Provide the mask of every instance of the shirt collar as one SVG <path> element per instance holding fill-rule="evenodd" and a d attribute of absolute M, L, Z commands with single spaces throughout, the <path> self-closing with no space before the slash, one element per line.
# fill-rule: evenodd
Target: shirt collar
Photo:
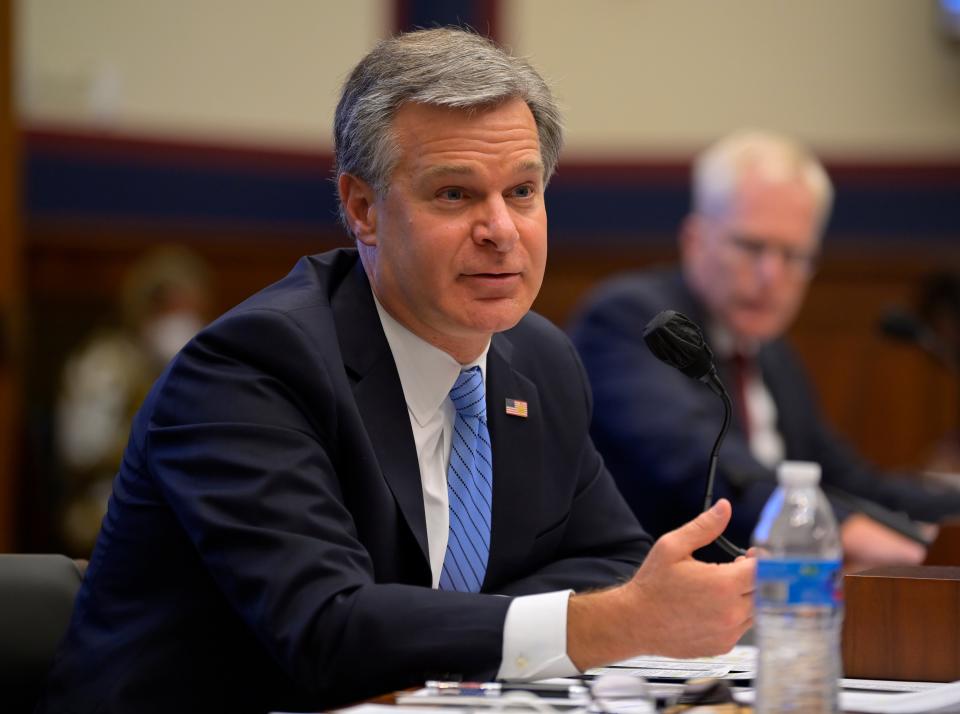
<path fill-rule="evenodd" d="M 462 370 L 479 365 L 485 385 L 487 356 L 490 344 L 489 339 L 480 355 L 472 362 L 462 365 L 450 355 L 422 339 L 400 323 L 388 313 L 374 294 L 374 301 L 384 332 L 395 362 L 408 409 L 421 428 L 426 425 L 443 404 Z"/>

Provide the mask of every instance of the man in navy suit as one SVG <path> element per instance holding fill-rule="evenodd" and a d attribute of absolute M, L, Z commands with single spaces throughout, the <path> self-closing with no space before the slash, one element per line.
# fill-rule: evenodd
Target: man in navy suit
<path fill-rule="evenodd" d="M 335 146 L 342 218 L 357 247 L 302 259 L 287 277 L 228 312 L 188 344 L 154 386 L 138 415 L 65 642 L 52 668 L 42 712 L 318 710 L 441 676 L 523 679 L 567 674 L 643 652 L 690 657 L 728 649 L 750 624 L 753 562 L 711 566 L 693 560 L 692 552 L 718 536 L 731 516 L 727 501 L 652 545 L 617 491 L 589 437 L 590 391 L 572 345 L 554 326 L 528 311 L 542 281 L 546 256 L 545 186 L 556 164 L 561 140 L 558 112 L 546 84 L 530 66 L 474 34 L 438 28 L 385 40 L 363 59 L 347 81 L 336 113 Z"/>
<path fill-rule="evenodd" d="M 782 337 L 801 305 L 816 265 L 822 231 L 830 211 L 833 190 L 824 168 L 809 151 L 785 137 L 759 132 L 742 132 L 723 138 L 700 155 L 694 164 L 692 209 L 680 234 L 681 269 L 660 269 L 620 276 L 599 287 L 580 313 L 572 332 L 590 379 L 596 403 L 592 435 L 623 495 L 653 535 L 669 531 L 700 510 L 708 458 L 721 423 L 722 405 L 710 389 L 655 359 L 641 338 L 644 325 L 662 309 L 677 309 L 703 327 L 735 406 L 733 425 L 720 453 L 715 493 L 730 499 L 735 509 L 727 536 L 744 547 L 776 482 L 774 470 L 783 459 L 819 461 L 825 488 L 841 519 L 841 535 L 849 567 L 922 561 L 924 546 L 877 521 L 877 504 L 927 522 L 960 512 L 960 493 L 929 490 L 913 482 L 881 475 L 857 458 L 827 426 L 815 402 L 813 389 L 796 356 Z"/>

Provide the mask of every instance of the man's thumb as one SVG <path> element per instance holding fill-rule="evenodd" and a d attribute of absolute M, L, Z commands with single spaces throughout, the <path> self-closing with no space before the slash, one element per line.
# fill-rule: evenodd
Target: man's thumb
<path fill-rule="evenodd" d="M 692 554 L 696 550 L 711 543 L 722 534 L 729 522 L 732 512 L 731 504 L 725 499 L 721 499 L 709 509 L 667 535 L 671 541 L 670 546 L 671 554 L 678 560 Z"/>

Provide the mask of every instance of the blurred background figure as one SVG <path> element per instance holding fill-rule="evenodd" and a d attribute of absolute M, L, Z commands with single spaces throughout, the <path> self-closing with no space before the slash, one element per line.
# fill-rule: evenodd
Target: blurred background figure
<path fill-rule="evenodd" d="M 170 245 L 151 249 L 132 265 L 123 282 L 118 325 L 98 329 L 66 360 L 56 406 L 56 446 L 64 477 L 64 503 L 59 526 L 65 547 L 71 555 L 84 556 L 92 549 L 127 438 L 131 419 L 153 382 L 176 352 L 206 323 L 210 315 L 211 299 L 208 271 L 202 259 L 184 247 Z"/>
<path fill-rule="evenodd" d="M 948 271 L 938 271 L 927 275 L 920 281 L 914 314 L 901 308 L 890 309 L 883 316 L 880 323 L 881 332 L 888 337 L 914 345 L 932 357 L 937 364 L 949 372 L 954 382 L 955 410 L 960 417 L 960 274 Z M 953 429 L 936 442 L 926 463 L 926 469 L 932 476 L 960 486 L 960 429 Z"/>
<path fill-rule="evenodd" d="M 762 508 L 776 485 L 774 471 L 783 460 L 815 461 L 823 467 L 823 487 L 837 513 L 847 566 L 851 571 L 881 564 L 919 564 L 925 557 L 924 541 L 934 530 L 911 524 L 908 518 L 931 523 L 960 514 L 960 490 L 928 487 L 917 479 L 881 472 L 860 458 L 827 424 L 802 364 L 784 336 L 800 310 L 820 259 L 821 238 L 832 208 L 833 186 L 819 160 L 797 141 L 770 132 L 744 131 L 725 136 L 702 152 L 693 163 L 692 209 L 679 230 L 680 267 L 636 272 L 608 281 L 593 294 L 572 333 L 595 391 L 593 438 L 623 493 L 646 527 L 657 536 L 687 521 L 701 508 L 708 456 L 721 424 L 720 403 L 708 388 L 654 359 L 641 338 L 645 324 L 663 309 L 677 309 L 702 327 L 734 406 L 733 423 L 720 454 L 715 495 L 730 498 L 735 510 L 727 534 L 737 545 L 747 545 Z"/>

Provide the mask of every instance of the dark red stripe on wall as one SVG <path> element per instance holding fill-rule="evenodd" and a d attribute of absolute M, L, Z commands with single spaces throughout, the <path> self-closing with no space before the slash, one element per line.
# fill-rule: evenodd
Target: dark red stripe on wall
<path fill-rule="evenodd" d="M 319 165 L 328 170 L 332 165 L 332 153 L 316 150 L 270 148 L 245 144 L 216 143 L 197 140 L 148 137 L 107 131 L 88 130 L 48 125 L 35 126 L 23 132 L 24 144 L 29 146 L 34 154 L 52 155 L 79 160 L 128 162 L 155 165 L 174 165 L 213 168 L 228 168 L 291 172 L 300 170 L 315 174 Z"/>
<path fill-rule="evenodd" d="M 495 40 L 499 39 L 499 0 L 395 0 L 393 28 L 395 32 L 408 31 L 419 28 L 428 28 L 442 26 L 453 26 L 470 27 L 478 32 Z"/>

